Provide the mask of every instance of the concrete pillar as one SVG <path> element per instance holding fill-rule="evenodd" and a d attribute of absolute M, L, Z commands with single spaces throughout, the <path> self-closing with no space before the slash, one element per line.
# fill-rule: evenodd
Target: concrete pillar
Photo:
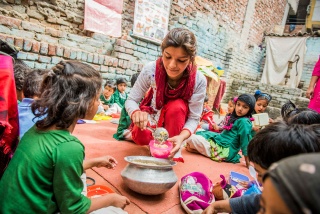
<path fill-rule="evenodd" d="M 253 20 L 253 16 L 255 11 L 255 6 L 256 0 L 249 0 L 248 3 L 245 16 L 244 21 L 243 27 L 241 33 L 241 40 L 240 47 L 242 50 L 246 48 L 245 47 L 247 43 L 250 31 L 251 25 Z"/>

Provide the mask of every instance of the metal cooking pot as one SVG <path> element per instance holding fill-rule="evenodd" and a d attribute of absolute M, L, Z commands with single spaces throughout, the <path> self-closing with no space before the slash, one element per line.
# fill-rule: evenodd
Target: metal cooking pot
<path fill-rule="evenodd" d="M 167 191 L 173 187 L 177 181 L 178 178 L 173 170 L 172 166 L 176 165 L 175 161 L 171 161 L 166 159 L 160 159 L 152 157 L 144 156 L 128 156 L 124 158 L 128 163 L 126 167 L 122 170 L 121 175 L 125 185 L 126 185 L 132 190 L 139 193 L 146 195 L 156 195 L 161 194 Z"/>

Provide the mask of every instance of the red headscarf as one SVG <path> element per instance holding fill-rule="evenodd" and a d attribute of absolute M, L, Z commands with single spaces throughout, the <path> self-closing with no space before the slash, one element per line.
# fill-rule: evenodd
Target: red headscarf
<path fill-rule="evenodd" d="M 165 103 L 166 103 L 170 100 L 181 98 L 186 101 L 188 101 L 191 97 L 193 95 L 196 77 L 196 73 L 197 69 L 195 65 L 192 64 L 188 65 L 177 88 L 175 89 L 171 89 L 169 88 L 167 83 L 168 79 L 167 78 L 167 74 L 163 64 L 162 58 L 159 58 L 156 62 L 156 66 L 155 79 L 157 88 L 156 89 L 156 107 L 157 109 L 161 109 Z"/>

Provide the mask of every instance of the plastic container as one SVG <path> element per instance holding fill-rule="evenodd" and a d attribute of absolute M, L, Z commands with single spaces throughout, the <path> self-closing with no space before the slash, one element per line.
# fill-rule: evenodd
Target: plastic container
<path fill-rule="evenodd" d="M 168 141 L 165 141 L 165 142 L 161 144 L 154 140 L 151 140 L 149 144 L 150 148 L 151 155 L 154 157 L 159 158 L 168 158 L 173 147 L 172 143 Z"/>
<path fill-rule="evenodd" d="M 248 176 L 247 178 L 247 176 L 237 172 L 231 171 L 230 174 L 229 181 L 230 185 L 232 185 L 239 189 L 244 188 L 239 184 L 238 183 L 242 181 L 243 182 L 249 182 L 250 180 Z"/>
<path fill-rule="evenodd" d="M 93 185 L 88 187 L 87 188 L 87 197 L 92 198 L 94 198 L 102 196 L 110 193 L 114 193 L 114 191 L 108 187 L 103 185 Z"/>

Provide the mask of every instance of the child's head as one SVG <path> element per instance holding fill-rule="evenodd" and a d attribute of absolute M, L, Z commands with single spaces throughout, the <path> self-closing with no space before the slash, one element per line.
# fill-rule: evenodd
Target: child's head
<path fill-rule="evenodd" d="M 209 99 L 207 93 L 204 99 L 204 105 L 205 107 L 208 103 Z"/>
<path fill-rule="evenodd" d="M 115 92 L 116 88 L 116 86 L 113 81 L 109 80 L 107 80 L 104 85 L 103 95 L 107 98 L 111 97 L 114 92 Z"/>
<path fill-rule="evenodd" d="M 43 81 L 40 98 L 36 100 L 32 105 L 32 111 L 36 117 L 46 116 L 42 119 L 37 121 L 36 124 L 37 128 L 45 129 L 54 125 L 58 129 L 67 129 L 79 119 L 81 118 L 92 119 L 97 111 L 99 104 L 99 96 L 101 89 L 101 77 L 99 72 L 89 65 L 87 64 L 76 61 L 61 61 L 48 72 Z"/>
<path fill-rule="evenodd" d="M 302 154 L 295 156 L 286 158 L 278 162 L 271 166 L 263 178 L 264 186 L 260 204 L 265 213 L 276 213 L 281 210 L 281 213 L 319 213 L 320 207 L 319 201 L 320 195 L 320 189 L 319 180 L 320 174 L 319 167 L 320 169 L 319 154 Z"/>
<path fill-rule="evenodd" d="M 287 122 L 290 124 L 302 124 L 309 125 L 316 124 L 320 124 L 320 114 L 317 112 L 311 109 L 306 109 L 297 114 L 292 116 L 293 117 L 289 117 Z"/>
<path fill-rule="evenodd" d="M 320 125 L 306 126 L 302 124 L 296 124 L 288 125 L 283 122 L 278 122 L 270 124 L 256 134 L 250 142 L 248 146 L 248 154 L 249 160 L 253 162 L 258 175 L 259 182 L 261 182 L 261 178 L 262 176 L 270 166 L 273 163 L 287 157 L 303 153 L 320 152 Z"/>
<path fill-rule="evenodd" d="M 236 100 L 239 98 L 237 97 L 233 97 L 228 100 L 227 112 L 228 114 L 232 114 L 233 110 L 234 112 Z"/>
<path fill-rule="evenodd" d="M 39 97 L 41 93 L 40 89 L 41 87 L 42 82 L 45 75 L 45 74 L 49 72 L 49 70 L 41 69 L 32 69 L 26 76 L 24 83 L 23 88 L 24 97 L 29 98 L 35 99 Z"/>
<path fill-rule="evenodd" d="M 22 60 L 16 59 L 14 65 L 14 75 L 16 87 L 17 95 L 17 99 L 21 101 L 22 100 L 24 96 L 23 95 L 23 89 L 24 83 L 26 76 L 30 71 L 30 69 Z"/>
<path fill-rule="evenodd" d="M 265 112 L 266 109 L 272 99 L 271 95 L 267 94 L 268 93 L 263 93 L 259 90 L 257 90 L 254 95 L 254 96 L 256 100 L 255 109 L 255 113 L 261 113 Z"/>
<path fill-rule="evenodd" d="M 126 80 L 123 78 L 118 78 L 116 81 L 117 88 L 120 93 L 124 93 L 126 89 L 127 85 Z"/>
<path fill-rule="evenodd" d="M 247 117 L 251 117 L 251 115 L 254 110 L 255 102 L 255 97 L 250 94 L 243 94 L 239 96 L 236 102 L 235 108 L 234 111 L 237 117 L 242 117 L 246 116 Z"/>
<path fill-rule="evenodd" d="M 294 116 L 306 110 L 310 110 L 307 108 L 297 108 L 294 103 L 292 103 L 289 99 L 281 108 L 281 115 L 282 117 L 285 122 L 288 122 L 289 119 Z"/>
<path fill-rule="evenodd" d="M 138 76 L 141 74 L 138 72 L 136 73 L 134 73 L 131 77 L 131 81 L 130 79 L 131 85 L 131 87 L 133 87 L 135 83 L 138 78 Z"/>

